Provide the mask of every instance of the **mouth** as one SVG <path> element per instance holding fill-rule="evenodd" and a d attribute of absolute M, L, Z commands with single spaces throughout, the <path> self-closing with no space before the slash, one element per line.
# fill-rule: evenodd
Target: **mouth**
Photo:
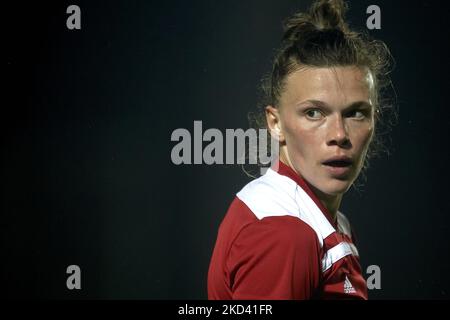
<path fill-rule="evenodd" d="M 337 156 L 328 159 L 322 162 L 322 163 L 333 176 L 335 176 L 339 177 L 348 174 L 353 163 L 353 161 L 351 158 L 344 156 Z"/>

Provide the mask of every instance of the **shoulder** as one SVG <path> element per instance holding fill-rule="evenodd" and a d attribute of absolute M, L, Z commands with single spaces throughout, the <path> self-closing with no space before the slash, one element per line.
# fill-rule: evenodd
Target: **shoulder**
<path fill-rule="evenodd" d="M 246 205 L 258 220 L 271 217 L 291 216 L 301 220 L 301 225 L 306 225 L 314 230 L 321 245 L 324 238 L 335 231 L 315 203 L 303 189 L 293 179 L 269 169 L 265 175 L 247 184 L 241 191 L 237 193 L 237 197 Z"/>
<path fill-rule="evenodd" d="M 260 220 L 266 217 L 277 216 L 283 216 L 287 215 L 292 216 L 298 216 L 298 207 L 295 199 L 297 184 L 292 180 L 269 169 L 266 174 L 250 182 L 240 191 L 236 195 L 253 213 Z"/>
<path fill-rule="evenodd" d="M 237 235 L 233 243 L 233 247 L 250 247 L 261 249 L 265 247 L 271 250 L 275 249 L 279 249 L 286 252 L 290 249 L 298 249 L 308 247 L 308 248 L 315 247 L 320 248 L 319 242 L 315 232 L 310 226 L 303 221 L 293 216 L 270 216 L 250 223 L 243 227 Z"/>
<path fill-rule="evenodd" d="M 304 221 L 298 217 L 296 208 L 289 210 L 288 205 L 292 205 L 287 200 L 284 204 L 282 199 L 274 197 L 269 198 L 265 197 L 263 202 L 254 198 L 255 202 L 244 201 L 237 195 L 230 205 L 226 214 L 219 228 L 219 234 L 227 239 L 228 245 L 232 244 L 237 237 L 246 242 L 271 241 L 273 240 L 279 243 L 290 242 L 294 239 L 305 241 L 307 239 L 317 240 L 316 232 Z M 280 201 L 280 203 L 275 203 L 270 201 Z M 255 191 L 259 191 L 258 187 Z"/>
<path fill-rule="evenodd" d="M 246 251 L 250 247 L 261 250 L 265 247 L 274 249 L 278 248 L 282 250 L 290 248 L 295 249 L 306 246 L 309 247 L 321 246 L 316 232 L 311 225 L 300 218 L 298 206 L 294 200 L 295 194 L 295 186 L 284 185 L 282 190 L 285 192 L 280 192 L 280 185 L 276 185 L 265 176 L 251 182 L 239 192 L 230 206 L 221 227 L 223 232 L 226 232 L 230 237 L 230 247 L 247 248 Z"/>

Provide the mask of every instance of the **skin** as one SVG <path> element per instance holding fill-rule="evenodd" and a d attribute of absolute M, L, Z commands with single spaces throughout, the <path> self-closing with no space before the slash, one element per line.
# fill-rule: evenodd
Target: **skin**
<path fill-rule="evenodd" d="M 359 174 L 363 166 L 367 151 L 373 136 L 375 123 L 373 97 L 373 79 L 370 72 L 354 66 L 323 68 L 304 67 L 287 76 L 278 106 L 266 106 L 266 118 L 268 127 L 271 133 L 280 143 L 280 160 L 289 166 L 309 183 L 315 193 L 334 218 L 339 207 L 344 193 L 348 190 Z M 335 172 L 322 163 L 334 156 L 346 156 L 352 158 L 352 164 L 344 174 Z"/>

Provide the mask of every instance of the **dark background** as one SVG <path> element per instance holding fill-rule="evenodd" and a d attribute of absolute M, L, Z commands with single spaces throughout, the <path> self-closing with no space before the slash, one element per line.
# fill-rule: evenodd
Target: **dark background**
<path fill-rule="evenodd" d="M 3 56 L 5 100 L 2 104 L 2 131 L 1 290 L 3 295 L 16 298 L 205 299 L 207 270 L 219 224 L 235 194 L 250 180 L 237 165 L 174 165 L 171 161 L 171 133 L 177 128 L 186 128 L 193 134 L 193 120 L 202 120 L 204 129 L 248 128 L 247 113 L 256 108 L 258 79 L 270 69 L 270 59 L 281 38 L 281 21 L 292 13 L 306 8 L 311 1 L 254 1 L 60 1 L 54 4 L 30 3 L 2 4 L 2 21 L 4 25 Z M 387 43 L 397 63 L 392 74 L 399 113 L 398 124 L 391 132 L 390 154 L 373 161 L 364 187 L 358 192 L 352 189 L 344 199 L 342 210 L 350 218 L 358 235 L 363 268 L 376 263 L 381 269 L 381 290 L 370 290 L 369 297 L 375 299 L 421 299 L 450 297 L 448 172 L 449 108 L 448 12 L 443 1 L 379 1 L 351 1 L 348 15 L 351 26 L 364 30 L 367 5 L 378 4 L 382 10 L 382 29 L 368 32 Z M 66 267 L 72 264 L 80 265 L 82 272 L 82 290 L 66 289 Z M 81 30 L 68 30 L 66 9 L 72 3 L 81 7 Z"/>

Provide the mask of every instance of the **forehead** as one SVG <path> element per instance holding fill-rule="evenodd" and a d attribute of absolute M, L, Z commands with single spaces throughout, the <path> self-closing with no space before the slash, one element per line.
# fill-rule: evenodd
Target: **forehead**
<path fill-rule="evenodd" d="M 299 103 L 305 100 L 311 99 L 320 100 L 336 106 L 349 104 L 355 101 L 368 101 L 370 104 L 370 94 L 373 88 L 373 81 L 370 72 L 354 66 L 348 66 L 344 67 L 316 68 L 304 68 L 291 73 L 286 79 L 284 90 L 281 99 L 281 103 Z"/>

